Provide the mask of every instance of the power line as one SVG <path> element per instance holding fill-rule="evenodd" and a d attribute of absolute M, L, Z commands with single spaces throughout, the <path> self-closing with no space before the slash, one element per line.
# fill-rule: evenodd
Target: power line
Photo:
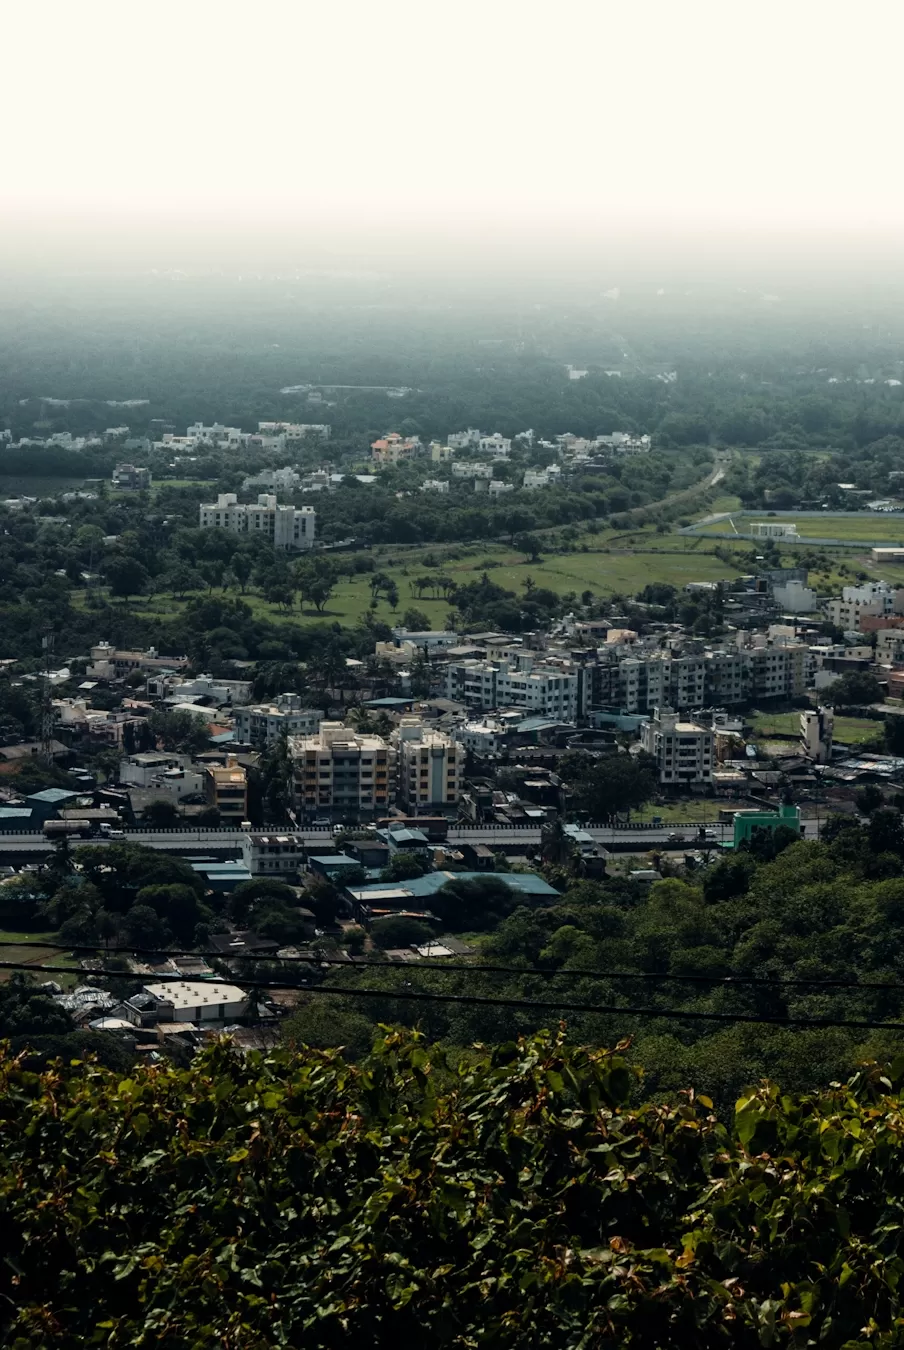
<path fill-rule="evenodd" d="M 488 995 L 443 994 L 412 990 L 380 990 L 356 987 L 343 988 L 318 986 L 304 987 L 291 983 L 274 981 L 242 980 L 242 985 L 249 989 L 276 990 L 323 996 L 384 999 L 459 1005 L 541 1009 L 559 1013 L 574 1012 L 625 1017 L 646 1017 L 670 1021 L 695 1021 L 725 1024 L 745 1023 L 807 1028 L 885 1029 L 904 1032 L 904 1022 L 891 1022 L 863 1019 L 773 1017 L 754 1014 L 705 1012 L 693 1010 L 642 1008 L 580 1003 L 563 1000 L 517 999 Z M 96 978 L 129 979 L 129 973 L 96 970 L 84 967 L 58 966 L 40 968 L 49 977 L 56 973 L 84 975 Z M 0 961 L 0 969 L 35 973 L 35 967 L 20 963 Z M 186 982 L 183 974 L 153 976 L 153 983 Z"/>
<path fill-rule="evenodd" d="M 343 958 L 317 954 L 293 957 L 267 953 L 173 950 L 161 952 L 157 949 L 120 946 L 104 950 L 107 956 L 123 955 L 215 959 L 226 961 L 270 961 L 288 965 L 326 966 L 355 970 L 388 970 L 411 969 L 432 974 L 450 972 L 537 976 L 547 978 L 591 979 L 618 982 L 639 981 L 703 985 L 711 987 L 798 987 L 802 988 L 904 992 L 904 983 L 889 981 L 826 980 L 779 976 L 676 974 L 666 972 L 585 970 L 580 969 L 448 962 L 387 962 L 352 957 Z M 62 944 L 43 941 L 16 941 L 14 946 L 59 951 Z"/>

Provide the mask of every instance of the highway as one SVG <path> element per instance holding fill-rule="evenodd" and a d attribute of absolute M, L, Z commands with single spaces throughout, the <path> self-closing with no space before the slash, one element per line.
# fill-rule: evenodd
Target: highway
<path fill-rule="evenodd" d="M 225 830 L 193 830 L 166 832 L 136 829 L 125 832 L 127 841 L 175 854 L 240 853 L 244 832 Z M 641 853 L 655 847 L 674 848 L 691 847 L 697 844 L 698 823 L 626 827 L 589 826 L 586 831 L 602 846 L 622 850 L 631 846 Z M 540 828 L 463 827 L 449 829 L 448 842 L 452 845 L 466 843 L 496 847 L 521 845 L 526 848 L 540 844 Z M 0 833 L 0 854 L 39 855 L 50 851 L 54 846 L 39 834 L 17 833 Z M 298 831 L 309 849 L 321 845 L 331 845 L 334 841 L 331 831 L 303 829 Z M 717 842 L 731 840 L 731 826 L 712 823 L 705 828 L 715 833 Z M 817 821 L 809 819 L 804 822 L 806 838 L 817 838 Z M 116 841 L 72 839 L 73 848 L 84 842 L 102 845 Z M 685 835 L 685 842 L 671 842 L 669 837 L 677 833 Z M 258 833 L 289 833 L 286 828 Z"/>

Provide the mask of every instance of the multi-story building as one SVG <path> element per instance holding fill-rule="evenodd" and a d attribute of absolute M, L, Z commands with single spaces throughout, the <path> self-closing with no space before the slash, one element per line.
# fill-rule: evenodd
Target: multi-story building
<path fill-rule="evenodd" d="M 397 753 L 398 793 L 400 803 L 409 813 L 425 809 L 458 807 L 463 782 L 465 754 L 460 744 L 446 733 L 426 727 L 418 718 L 403 717 L 392 738 Z"/>
<path fill-rule="evenodd" d="M 641 743 L 644 750 L 655 758 L 658 764 L 660 781 L 663 785 L 695 785 L 711 783 L 714 760 L 714 732 L 694 722 L 680 720 L 678 714 L 656 708 L 651 720 L 643 724 L 641 731 Z"/>
<path fill-rule="evenodd" d="M 511 439 L 505 438 L 497 431 L 490 435 L 480 436 L 479 441 L 479 448 L 482 453 L 490 454 L 494 460 L 508 460 L 511 450 Z"/>
<path fill-rule="evenodd" d="M 703 654 L 682 656 L 665 653 L 651 653 L 644 656 L 626 658 L 619 662 L 615 702 L 628 713 L 648 712 L 659 705 L 680 710 L 701 706 L 704 701 L 706 665 Z"/>
<path fill-rule="evenodd" d="M 470 428 L 465 431 L 451 433 L 448 437 L 448 445 L 455 450 L 467 450 L 477 448 L 480 444 L 481 438 L 481 434 L 479 430 L 474 428 Z"/>
<path fill-rule="evenodd" d="M 152 646 L 144 652 L 131 650 L 117 649 L 105 641 L 90 647 L 91 664 L 86 669 L 87 676 L 92 679 L 112 679 L 121 678 L 138 670 L 149 673 L 176 672 L 183 670 L 190 664 L 188 656 L 164 657 Z"/>
<path fill-rule="evenodd" d="M 421 486 L 421 492 L 434 492 L 442 494 L 448 494 L 450 485 L 448 480 L 426 479 Z"/>
<path fill-rule="evenodd" d="M 207 767 L 205 773 L 207 803 L 218 809 L 224 822 L 237 825 L 247 818 L 247 778 L 245 770 L 230 755 L 225 765 L 211 765 Z"/>
<path fill-rule="evenodd" d="M 199 505 L 199 524 L 201 529 L 220 528 L 268 540 L 274 549 L 296 551 L 312 548 L 315 541 L 316 513 L 313 507 L 306 506 L 298 508 L 287 505 L 279 505 L 275 495 L 260 494 L 255 504 L 240 504 L 235 493 L 219 494 L 216 503 Z"/>
<path fill-rule="evenodd" d="M 294 833 L 278 834 L 249 833 L 244 834 L 242 841 L 242 854 L 244 863 L 250 874 L 274 877 L 288 881 L 295 878 L 304 860 L 304 842 L 302 836 Z"/>
<path fill-rule="evenodd" d="M 324 713 L 320 710 L 304 706 L 300 697 L 294 693 L 280 694 L 273 703 L 253 705 L 236 708 L 234 715 L 236 740 L 240 743 L 262 748 L 277 741 L 282 735 L 299 736 L 314 735 L 324 718 Z"/>
<path fill-rule="evenodd" d="M 288 440 L 316 439 L 326 441 L 330 439 L 331 429 L 330 424 L 299 424 L 282 421 L 258 421 L 258 432 L 266 435 L 281 434 Z"/>
<path fill-rule="evenodd" d="M 216 679 L 207 673 L 188 678 L 165 673 L 149 676 L 147 683 L 147 691 L 149 696 L 181 703 L 203 698 L 216 705 L 242 705 L 251 695 L 251 682 L 247 680 L 236 680 Z"/>
<path fill-rule="evenodd" d="M 704 656 L 705 667 L 704 676 L 705 702 L 720 706 L 730 706 L 742 703 L 746 700 L 745 685 L 745 667 L 741 653 L 737 651 L 714 650 L 706 652 Z"/>
<path fill-rule="evenodd" d="M 316 735 L 289 737 L 289 751 L 293 764 L 296 799 L 306 815 L 336 815 L 344 819 L 366 819 L 385 812 L 389 804 L 394 774 L 394 750 L 381 736 L 359 734 L 342 723 L 324 721 Z"/>
<path fill-rule="evenodd" d="M 150 488 L 152 481 L 152 476 L 149 468 L 128 463 L 115 466 L 112 476 L 112 484 L 115 489 L 122 490 L 141 490 Z"/>
<path fill-rule="evenodd" d="M 372 457 L 374 462 L 382 466 L 396 464 L 416 457 L 422 454 L 424 450 L 423 444 L 418 437 L 404 437 L 397 433 L 389 433 L 371 444 Z"/>
<path fill-rule="evenodd" d="M 435 463 L 443 463 L 451 460 L 454 455 L 454 448 L 450 445 L 445 445 L 440 442 L 434 441 L 429 444 L 428 450 L 431 461 Z"/>
<path fill-rule="evenodd" d="M 255 474 L 247 477 L 243 480 L 242 487 L 243 491 L 248 491 L 255 487 L 264 489 L 270 492 L 294 492 L 302 483 L 302 477 L 296 470 L 289 466 L 285 466 L 281 468 L 262 469 Z"/>
<path fill-rule="evenodd" d="M 800 643 L 789 642 L 785 643 L 770 643 L 743 648 L 740 653 L 744 667 L 745 679 L 745 698 L 753 703 L 765 699 L 797 697 L 804 694 L 810 682 L 812 661 L 808 647 Z"/>
<path fill-rule="evenodd" d="M 583 703 L 589 698 L 589 682 L 582 681 L 577 670 L 561 665 L 534 664 L 530 657 L 519 660 L 450 662 L 444 671 L 446 697 L 462 702 L 473 708 L 485 710 L 507 706 L 521 707 L 567 722 L 573 722 L 587 710 Z"/>
<path fill-rule="evenodd" d="M 864 583 L 860 586 L 843 587 L 841 599 L 830 600 L 827 606 L 828 617 L 834 626 L 845 631 L 858 631 L 861 616 L 884 616 L 900 611 L 902 607 L 897 599 L 899 592 L 883 581 Z"/>
<path fill-rule="evenodd" d="M 833 709 L 821 706 L 815 709 L 808 709 L 800 712 L 800 737 L 802 753 L 816 764 L 826 764 L 831 763 L 834 719 Z"/>

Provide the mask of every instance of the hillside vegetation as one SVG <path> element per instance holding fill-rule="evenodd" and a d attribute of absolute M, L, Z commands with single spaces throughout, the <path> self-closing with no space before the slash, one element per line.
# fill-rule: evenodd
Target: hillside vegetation
<path fill-rule="evenodd" d="M 846 1086 L 795 1099 L 768 1085 L 744 1094 L 729 1134 L 706 1098 L 687 1093 L 679 1105 L 634 1105 L 640 1082 L 618 1051 L 569 1049 L 560 1035 L 545 1033 L 452 1063 L 411 1035 L 385 1034 L 369 1058 L 353 1067 L 337 1051 L 242 1057 L 225 1042 L 214 1044 L 189 1071 L 143 1066 L 128 1079 L 80 1061 L 36 1074 L 5 1052 L 0 1063 L 0 1191 L 7 1258 L 0 1269 L 3 1343 L 12 1346 L 262 1347 L 371 1345 L 537 1347 L 899 1346 L 904 1340 L 899 1298 L 904 1060 L 885 1072 L 867 1066 Z"/>

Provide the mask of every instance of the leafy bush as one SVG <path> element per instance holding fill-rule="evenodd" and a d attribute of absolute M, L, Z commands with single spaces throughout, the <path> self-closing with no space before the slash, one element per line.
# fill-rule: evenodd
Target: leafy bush
<path fill-rule="evenodd" d="M 901 1345 L 898 1242 L 904 1161 L 900 1144 L 903 1062 L 884 1073 L 873 1066 L 823 1094 L 791 1099 L 771 1085 L 747 1093 L 738 1104 L 734 1138 L 717 1119 L 708 1099 L 687 1094 L 681 1105 L 629 1106 L 638 1081 L 617 1051 L 568 1049 L 560 1035 L 544 1034 L 451 1064 L 414 1036 L 386 1035 L 357 1068 L 336 1052 L 241 1056 L 223 1041 L 206 1050 L 189 1069 L 142 1065 L 128 1078 L 80 1061 L 35 1073 L 5 1050 L 0 1061 L 0 1194 L 8 1259 L 0 1268 L 0 1322 L 7 1345 L 214 1347 L 389 1345 L 529 1347 L 656 1347 L 661 1350 L 804 1345 L 892 1347 Z"/>

